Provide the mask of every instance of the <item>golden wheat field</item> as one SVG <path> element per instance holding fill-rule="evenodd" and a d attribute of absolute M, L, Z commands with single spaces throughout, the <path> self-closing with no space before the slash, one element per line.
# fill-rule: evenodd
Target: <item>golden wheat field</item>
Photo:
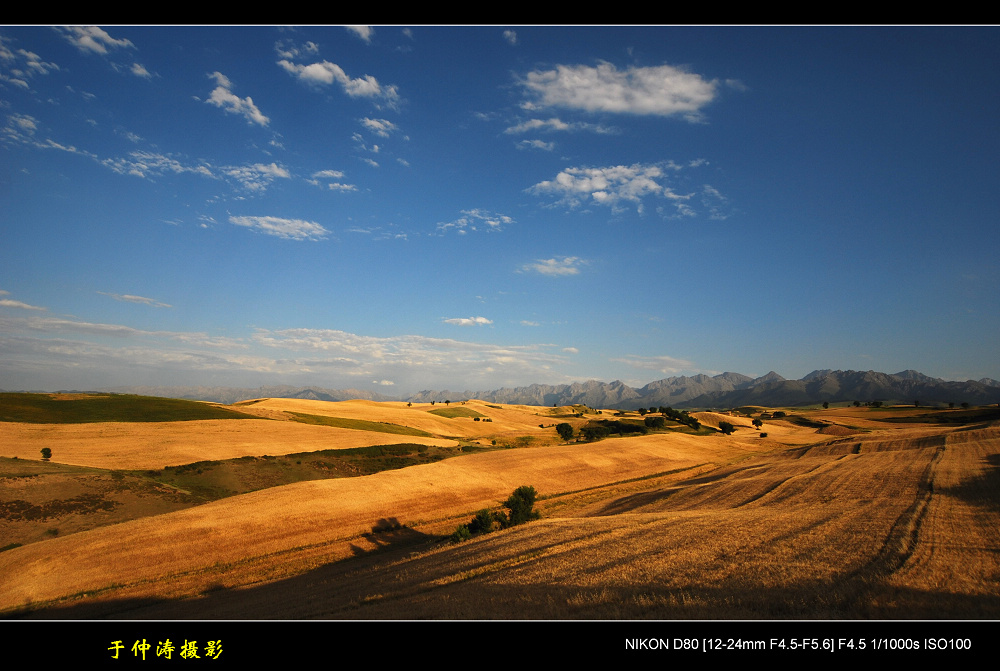
<path fill-rule="evenodd" d="M 362 476 L 296 482 L 34 542 L 0 552 L 0 613 L 29 618 L 202 619 L 685 619 L 998 618 L 1000 609 L 1000 422 L 938 423 L 881 423 L 863 408 L 809 415 L 823 428 L 782 420 L 766 420 L 764 439 L 746 417 L 696 412 L 705 427 L 729 420 L 736 433 L 665 431 L 586 443 L 561 441 L 552 427 L 568 409 L 458 404 L 494 421 L 430 414 L 440 406 L 355 401 L 342 403 L 270 399 L 251 404 L 262 420 L 228 421 L 247 429 L 181 422 L 122 427 L 177 459 L 254 455 L 272 441 L 268 454 L 358 445 L 340 434 L 357 432 L 356 440 L 368 440 L 368 431 L 272 421 L 292 412 L 410 426 L 432 434 L 441 444 L 511 442 L 505 447 Z M 74 463 L 101 468 L 129 468 L 124 452 L 128 440 L 99 425 L 32 425 Z M 456 543 L 447 537 L 481 508 L 496 509 L 521 484 L 535 487 L 542 519 Z M 27 460 L 31 433 L 21 425 L 0 428 L 20 436 Z M 257 423 L 269 425 L 255 444 L 250 438 Z M 597 415 L 571 418 L 577 428 Z"/>

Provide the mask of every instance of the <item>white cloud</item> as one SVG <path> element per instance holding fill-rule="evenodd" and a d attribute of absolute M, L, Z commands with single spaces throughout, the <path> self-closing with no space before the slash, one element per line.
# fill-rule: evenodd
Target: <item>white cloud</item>
<path fill-rule="evenodd" d="M 167 173 L 194 173 L 209 177 L 215 176 L 209 167 L 203 164 L 191 166 L 182 163 L 171 156 L 144 151 L 137 151 L 129 154 L 129 158 L 122 157 L 106 159 L 99 161 L 104 166 L 120 174 L 127 174 L 144 178 L 150 175 L 157 175 Z"/>
<path fill-rule="evenodd" d="M 398 127 L 390 121 L 383 119 L 376 119 L 364 118 L 360 120 L 363 125 L 378 136 L 385 137 L 389 137 L 390 133 L 397 131 Z"/>
<path fill-rule="evenodd" d="M 27 304 L 13 299 L 0 299 L 0 307 L 10 307 L 17 308 L 40 311 L 45 311 L 47 308 Z M 3 294 L 7 294 L 9 292 L 3 292 Z"/>
<path fill-rule="evenodd" d="M 517 45 L 517 36 L 515 31 L 507 29 L 503 33 L 503 38 L 511 45 Z"/>
<path fill-rule="evenodd" d="M 397 384 L 415 388 L 441 388 L 458 380 L 472 388 L 488 388 L 487 385 L 527 384 L 543 375 L 547 379 L 567 379 L 552 368 L 567 362 L 566 356 L 552 351 L 553 345 L 532 344 L 524 345 L 504 345 L 411 335 L 387 337 L 364 336 L 338 330 L 300 328 L 275 331 L 258 330 L 252 339 L 258 344 L 277 348 L 321 353 L 331 361 L 344 361 L 344 368 L 351 367 L 373 379 L 393 379 Z"/>
<path fill-rule="evenodd" d="M 578 122 L 569 123 L 555 117 L 544 120 L 540 119 L 530 119 L 504 129 L 504 134 L 519 134 L 536 131 L 542 132 L 563 131 L 588 131 L 603 134 L 614 134 L 619 132 L 617 129 L 597 124 Z"/>
<path fill-rule="evenodd" d="M 665 169 L 677 170 L 679 166 L 669 162 L 664 164 L 634 164 L 630 166 L 621 165 L 595 168 L 583 167 L 571 167 L 560 172 L 555 179 L 540 182 L 527 190 L 536 195 L 550 195 L 558 197 L 556 203 L 572 207 L 592 203 L 620 209 L 623 202 L 630 202 L 635 204 L 639 212 L 643 212 L 643 199 L 650 194 L 666 198 L 689 209 L 686 204 L 693 194 L 678 195 L 669 187 L 657 181 L 665 177 Z"/>
<path fill-rule="evenodd" d="M 679 115 L 691 121 L 700 121 L 702 117 L 701 109 L 716 97 L 717 82 L 669 65 L 646 67 L 631 67 L 621 71 L 608 62 L 601 62 L 595 67 L 583 65 L 559 65 L 552 70 L 530 72 L 519 82 L 532 100 L 523 104 L 526 109 L 536 109 L 546 107 L 561 107 L 592 112 L 605 112 L 668 116 Z"/>
<path fill-rule="evenodd" d="M 107 54 L 109 49 L 126 48 L 134 48 L 134 44 L 126 39 L 114 39 L 104 30 L 95 26 L 69 26 L 60 29 L 64 37 L 81 51 L 102 54 Z"/>
<path fill-rule="evenodd" d="M 346 174 L 342 171 L 334 170 L 324 170 L 313 173 L 312 178 L 307 181 L 317 186 L 321 186 L 321 180 L 335 180 L 343 178 Z M 327 181 L 326 185 L 328 189 L 332 190 L 345 192 L 350 191 L 356 191 L 357 187 L 352 184 L 348 184 L 337 181 L 331 182 Z"/>
<path fill-rule="evenodd" d="M 520 149 L 538 149 L 546 151 L 552 151 L 554 148 L 554 142 L 545 142 L 537 139 L 535 140 L 521 140 L 516 146 Z"/>
<path fill-rule="evenodd" d="M 559 257 L 561 258 L 541 259 L 525 264 L 520 268 L 519 272 L 533 272 L 550 276 L 561 276 L 574 275 L 580 273 L 580 267 L 587 262 L 577 257 Z"/>
<path fill-rule="evenodd" d="M 131 73 L 136 76 L 146 78 L 151 78 L 152 76 L 150 72 L 142 65 L 138 63 L 134 63 L 131 67 Z"/>
<path fill-rule="evenodd" d="M 55 63 L 43 61 L 37 54 L 23 49 L 15 49 L 8 46 L 12 41 L 0 35 L 0 82 L 5 82 L 24 89 L 30 88 L 27 80 L 36 75 L 47 75 L 50 71 L 61 69 Z"/>
<path fill-rule="evenodd" d="M 476 208 L 461 211 L 462 216 L 452 222 L 438 222 L 436 230 L 443 235 L 450 230 L 463 234 L 469 231 L 476 231 L 483 230 L 491 232 L 503 231 L 503 227 L 515 222 L 512 217 Z"/>
<path fill-rule="evenodd" d="M 566 348 L 562 348 L 562 351 L 567 353 L 570 354 L 575 354 L 579 353 L 579 349 L 574 347 L 564 347 Z"/>
<path fill-rule="evenodd" d="M 464 318 L 450 318 L 441 320 L 445 323 L 462 326 L 472 326 L 493 324 L 493 322 L 485 317 L 477 316 L 478 317 Z"/>
<path fill-rule="evenodd" d="M 399 104 L 399 95 L 396 86 L 383 86 L 373 77 L 369 75 L 355 79 L 350 78 L 340 66 L 325 60 L 307 65 L 295 64 L 285 58 L 277 62 L 282 68 L 302 81 L 315 86 L 338 84 L 350 97 L 363 97 L 383 100 L 388 107 L 393 108 Z"/>
<path fill-rule="evenodd" d="M 174 306 L 151 298 L 127 294 L 118 294 L 98 291 L 97 293 L 108 296 L 118 301 L 143 304 L 159 308 L 169 308 Z"/>
<path fill-rule="evenodd" d="M 222 109 L 228 113 L 240 114 L 246 118 L 248 123 L 260 125 L 266 127 L 270 120 L 260 111 L 249 96 L 242 99 L 232 93 L 232 83 L 226 76 L 217 71 L 208 76 L 216 80 L 217 86 L 211 93 L 209 98 L 206 102 Z"/>
<path fill-rule="evenodd" d="M 352 25 L 343 27 L 354 33 L 366 43 L 370 43 L 374 32 L 373 28 L 370 26 L 360 26 Z"/>
<path fill-rule="evenodd" d="M 287 169 L 272 162 L 270 165 L 256 164 L 244 166 L 234 166 L 223 168 L 221 172 L 236 180 L 246 189 L 253 192 L 262 192 L 277 178 L 287 179 L 292 177 Z"/>
<path fill-rule="evenodd" d="M 299 219 L 288 219 L 270 216 L 230 216 L 229 221 L 233 224 L 257 230 L 267 234 L 287 239 L 298 240 L 308 240 L 317 241 L 325 238 L 329 231 L 317 223 Z"/>
<path fill-rule="evenodd" d="M 641 369 L 652 370 L 664 374 L 674 374 L 686 371 L 691 371 L 695 370 L 695 364 L 690 361 L 668 356 L 646 356 L 626 355 L 625 357 L 619 358 L 612 358 L 611 361 L 625 364 L 631 367 Z"/>

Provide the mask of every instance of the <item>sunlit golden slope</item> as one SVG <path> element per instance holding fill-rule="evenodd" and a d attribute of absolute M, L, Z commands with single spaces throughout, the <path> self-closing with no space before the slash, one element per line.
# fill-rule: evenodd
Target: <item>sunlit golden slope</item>
<path fill-rule="evenodd" d="M 457 515 L 502 501 L 515 487 L 531 483 L 540 493 L 573 490 L 680 468 L 718 459 L 722 441 L 712 447 L 711 454 L 698 455 L 695 450 L 675 451 L 668 435 L 646 438 L 625 448 L 625 440 L 608 440 L 590 445 L 555 446 L 491 452 L 357 478 L 304 482 L 225 499 L 198 507 L 36 543 L 0 554 L 0 609 L 33 601 L 46 600 L 114 584 L 131 584 L 197 570 L 219 563 L 234 562 L 307 545 L 343 542 L 359 538 L 380 520 L 392 518 L 403 524 Z"/>

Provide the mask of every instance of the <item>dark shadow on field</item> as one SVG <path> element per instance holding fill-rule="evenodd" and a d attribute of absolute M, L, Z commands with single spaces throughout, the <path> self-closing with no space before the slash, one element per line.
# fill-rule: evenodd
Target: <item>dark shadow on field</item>
<path fill-rule="evenodd" d="M 993 454 L 985 456 L 986 467 L 978 477 L 968 479 L 956 486 L 941 488 L 941 493 L 952 495 L 970 504 L 995 513 L 1000 511 L 1000 454 Z"/>
<path fill-rule="evenodd" d="M 380 519 L 372 526 L 371 532 L 361 535 L 374 547 L 370 549 L 365 549 L 355 544 L 350 544 L 351 550 L 355 556 L 361 556 L 373 552 L 383 551 L 397 545 L 409 546 L 433 538 L 403 525 L 394 517 Z"/>
<path fill-rule="evenodd" d="M 341 620 L 730 620 L 994 620 L 1000 617 L 1000 595 L 971 595 L 898 588 L 866 581 L 802 581 L 781 586 L 760 586 L 744 575 L 712 585 L 674 584 L 665 576 L 663 581 L 622 584 L 575 585 L 497 580 L 496 574 L 487 573 L 454 580 L 462 572 L 476 574 L 478 554 L 463 545 L 447 553 L 433 553 L 415 558 L 416 565 L 402 563 L 410 554 L 430 549 L 419 545 L 355 557 L 329 564 L 299 576 L 251 588 L 210 590 L 197 597 L 180 600 L 154 599 L 117 600 L 40 611 L 21 616 L 27 619 L 110 620 L 274 620 L 324 619 Z"/>
<path fill-rule="evenodd" d="M 315 602 L 315 586 L 345 579 L 347 588 L 363 585 L 353 574 L 369 572 L 373 564 L 397 561 L 428 550 L 447 538 L 419 532 L 404 525 L 394 516 L 376 520 L 369 531 L 360 536 L 374 547 L 367 549 L 356 543 L 348 543 L 353 557 L 332 562 L 301 575 L 249 588 L 228 588 L 220 580 L 202 588 L 200 594 L 179 599 L 148 597 L 129 599 L 90 600 L 70 605 L 56 606 L 37 610 L 30 608 L 0 615 L 0 620 L 35 619 L 93 620 L 112 619 L 134 620 L 245 619 L 301 619 L 297 604 Z M 363 602 L 368 595 L 362 594 L 356 598 Z"/>

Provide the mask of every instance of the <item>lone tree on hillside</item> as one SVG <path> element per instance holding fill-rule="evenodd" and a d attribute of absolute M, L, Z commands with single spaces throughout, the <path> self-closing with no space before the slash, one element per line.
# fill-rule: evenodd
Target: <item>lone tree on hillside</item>
<path fill-rule="evenodd" d="M 573 427 L 568 423 L 564 423 L 556 424 L 556 429 L 558 433 L 562 440 L 567 441 L 571 439 L 573 435 Z"/>
<path fill-rule="evenodd" d="M 46 447 L 47 448 L 42 448 L 40 452 L 41 452 L 42 458 L 44 460 L 48 460 L 51 458 L 52 452 L 50 448 Z"/>
<path fill-rule="evenodd" d="M 733 424 L 727 421 L 721 421 L 719 424 L 719 430 L 726 435 L 730 435 L 736 430 Z"/>
<path fill-rule="evenodd" d="M 514 491 L 503 505 L 510 511 L 507 517 L 507 523 L 502 526 L 513 526 L 522 524 L 532 520 L 540 518 L 540 513 L 532 510 L 537 496 L 537 492 L 533 486 L 521 486 Z"/>

